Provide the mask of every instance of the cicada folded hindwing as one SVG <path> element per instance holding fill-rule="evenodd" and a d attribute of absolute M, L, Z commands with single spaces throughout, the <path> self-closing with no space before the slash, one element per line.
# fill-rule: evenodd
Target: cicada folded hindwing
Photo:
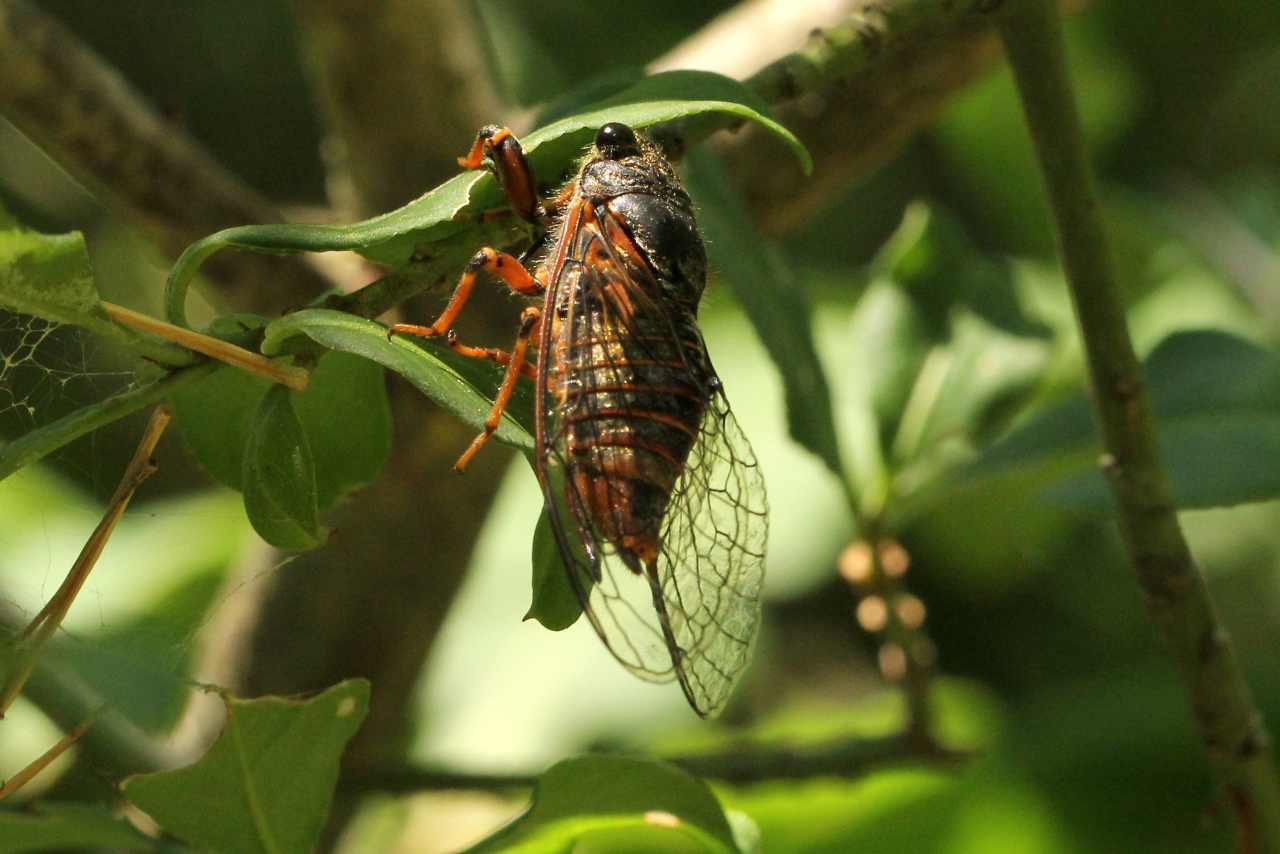
<path fill-rule="evenodd" d="M 563 561 L 591 623 L 614 656 L 638 676 L 657 681 L 678 680 L 693 707 L 704 717 L 718 714 L 747 663 L 758 627 L 767 523 L 764 486 L 753 452 L 733 417 L 697 326 L 696 312 L 706 278 L 705 252 L 689 200 L 672 168 L 655 147 L 622 124 L 604 126 L 562 202 L 562 214 L 545 267 L 546 289 L 537 374 L 542 393 L 536 413 L 540 479 Z"/>

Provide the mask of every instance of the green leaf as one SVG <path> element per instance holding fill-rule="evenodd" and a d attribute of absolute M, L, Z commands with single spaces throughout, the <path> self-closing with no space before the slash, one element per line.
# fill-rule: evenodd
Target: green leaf
<path fill-rule="evenodd" d="M 1022 782 L 1019 772 L 993 758 L 957 773 L 915 768 L 881 770 L 857 780 L 814 780 L 792 786 L 757 787 L 761 790 L 735 793 L 735 800 L 758 820 L 770 854 L 845 854 L 849 852 L 878 852 L 948 854 L 967 852 L 1017 852 L 1021 854 L 1057 854 L 1068 851 L 1125 850 L 1175 850 L 1159 846 L 1086 846 L 1064 829 L 1058 803 L 1045 797 L 1044 786 Z M 1074 779 L 1063 770 L 1056 779 Z M 1203 850 L 1193 847 L 1176 850 Z"/>
<path fill-rule="evenodd" d="M 688 155 L 686 177 L 701 207 L 699 221 L 705 233 L 712 266 L 720 271 L 735 293 L 782 376 L 785 390 L 789 429 L 793 439 L 819 457 L 837 477 L 844 477 L 832 408 L 830 392 L 814 342 L 811 311 L 802 285 L 778 250 L 756 232 L 723 170 L 710 155 L 695 151 Z"/>
<path fill-rule="evenodd" d="M 60 235 L 45 235 L 23 229 L 14 225 L 0 231 L 0 306 L 61 322 L 80 324 L 101 330 L 114 326 L 100 303 L 82 234 L 78 232 Z"/>
<path fill-rule="evenodd" d="M 235 490 L 241 490 L 241 478 L 246 448 L 253 429 L 257 410 L 264 396 L 273 383 L 257 375 L 234 369 L 224 369 L 216 372 L 204 380 L 175 392 L 172 396 L 175 424 L 181 432 L 185 442 L 203 468 L 218 481 Z"/>
<path fill-rule="evenodd" d="M 291 337 L 302 335 L 328 348 L 358 355 L 379 363 L 399 373 L 457 418 L 479 431 L 492 407 L 492 399 L 501 380 L 502 369 L 484 360 L 463 356 L 434 341 L 397 336 L 389 340 L 385 326 L 344 313 L 322 309 L 307 309 L 286 316 L 268 326 L 262 350 L 267 355 L 277 355 Z M 531 383 L 520 381 L 493 437 L 497 440 L 527 452 L 533 450 L 533 388 Z"/>
<path fill-rule="evenodd" d="M 544 505 L 535 529 L 532 547 L 533 568 L 532 577 L 532 602 L 524 619 L 535 619 L 550 631 L 561 631 L 576 622 L 584 610 L 569 574 L 572 570 L 578 574 L 577 590 L 590 591 L 595 582 L 591 572 L 592 563 L 585 549 L 583 538 L 571 526 L 562 530 L 562 539 L 572 554 L 572 567 L 565 564 L 552 523 L 552 515 Z M 568 526 L 573 517 L 566 504 L 563 466 L 548 464 L 544 476 L 550 480 L 549 494 L 556 497 L 558 516 Z"/>
<path fill-rule="evenodd" d="M 264 395 L 257 409 L 245 449 L 241 477 L 246 512 L 253 527 L 268 543 L 282 549 L 305 550 L 318 545 L 323 539 L 319 524 L 315 472 L 309 443 L 292 405 L 290 389 L 274 384 Z"/>
<path fill-rule="evenodd" d="M 574 624 L 583 612 L 583 608 L 567 576 L 567 570 L 563 561 L 552 529 L 549 515 L 544 507 L 536 525 L 532 545 L 532 602 L 524 619 L 535 619 L 543 626 L 552 631 L 561 631 Z M 581 541 L 571 532 L 566 533 L 571 547 L 581 546 Z M 578 549 L 580 568 L 590 565 L 584 552 Z M 591 579 L 584 574 L 582 578 L 583 590 L 590 590 Z"/>
<path fill-rule="evenodd" d="M 865 391 L 868 403 L 880 424 L 891 434 L 897 426 L 929 349 L 922 322 L 914 304 L 896 283 L 886 278 L 871 283 L 858 301 L 849 325 L 848 337 L 857 346 L 858 356 L 849 367 L 849 372 L 857 375 Z"/>
<path fill-rule="evenodd" d="M 190 844 L 220 852 L 244 854 L 306 854 L 315 848 L 336 785 L 340 755 L 368 711 L 369 682 L 351 679 L 303 702 L 272 697 L 246 701 L 224 698 L 228 719 L 213 746 L 197 763 L 186 768 L 137 776 L 125 782 L 124 791 L 129 801 L 155 819 L 162 827 Z"/>
<path fill-rule="evenodd" d="M 0 854 L 23 854 L 29 852 L 62 851 L 69 849 L 107 849 L 115 851 L 148 852 L 161 850 L 158 844 L 126 821 L 116 817 L 101 807 L 70 803 L 58 804 L 36 804 L 32 812 L 0 811 Z"/>
<path fill-rule="evenodd" d="M 704 783 L 680 769 L 654 760 L 607 756 L 583 756 L 558 763 L 541 776 L 535 788 L 531 808 L 511 825 L 469 850 L 469 854 L 484 852 L 519 852 L 523 854 L 550 854 L 574 850 L 577 842 L 594 850 L 738 852 L 728 821 L 716 797 Z"/>
<path fill-rule="evenodd" d="M 373 260 L 397 267 L 412 259 L 415 247 L 466 231 L 474 227 L 473 223 L 452 220 L 466 206 L 473 189 L 482 182 L 493 182 L 492 177 L 480 172 L 468 172 L 459 175 L 402 208 L 368 220 L 345 226 L 282 224 L 241 226 L 223 230 L 193 243 L 182 253 L 170 274 L 166 294 L 166 316 L 170 322 L 185 326 L 185 298 L 190 282 L 200 265 L 213 253 L 224 248 L 237 248 L 276 254 L 286 254 L 307 251 L 354 250 Z M 488 196 L 491 206 L 499 201 L 495 184 Z"/>
<path fill-rule="evenodd" d="M 806 175 L 812 170 L 812 160 L 801 142 L 772 116 L 772 110 L 754 91 L 739 81 L 708 71 L 680 70 L 655 74 L 573 116 L 556 121 L 535 131 L 522 140 L 535 173 L 542 180 L 578 157 L 600 127 L 608 122 L 621 122 L 636 128 L 644 128 L 659 122 L 704 115 L 720 119 L 727 117 L 756 121 L 782 138 L 800 161 Z"/>
<path fill-rule="evenodd" d="M 874 261 L 872 281 L 857 304 L 845 345 L 831 362 L 842 391 L 841 430 L 869 508 L 882 505 L 888 471 L 916 467 L 905 481 L 892 484 L 898 492 L 913 490 L 970 456 L 974 445 L 1004 426 L 1004 420 L 1040 379 L 1048 360 L 1047 329 L 1027 319 L 1018 300 L 1009 266 L 974 248 L 956 223 L 942 212 L 918 202 L 908 207 L 901 224 Z M 869 448 L 866 410 L 875 418 L 878 446 Z"/>
<path fill-rule="evenodd" d="M 762 854 L 761 835 L 759 827 L 752 817 L 740 810 L 726 809 L 725 814 L 730 825 L 737 848 L 744 854 Z"/>
<path fill-rule="evenodd" d="M 550 631 L 560 631 L 574 624 L 583 612 L 582 606 L 565 576 L 566 568 L 561 558 L 548 515 L 544 507 L 535 528 L 532 544 L 532 602 L 524 619 L 533 618 Z"/>
<path fill-rule="evenodd" d="M 959 223 L 943 209 L 917 202 L 908 207 L 900 226 L 876 258 L 874 266 L 899 284 L 912 299 L 935 339 L 946 339 L 951 312 L 958 306 L 962 306 L 1003 332 L 1020 337 L 1048 337 L 1049 331 L 1044 325 L 1027 319 L 1016 290 L 1012 268 L 1006 259 L 987 254 L 973 245 Z"/>
<path fill-rule="evenodd" d="M 1280 497 L 1280 358 L 1273 352 L 1221 332 L 1204 330 L 1174 334 L 1153 350 L 1145 369 L 1156 415 L 1159 444 L 1177 507 L 1186 508 L 1225 506 Z M 1039 500 L 1077 509 L 1109 513 L 1114 507 L 1109 488 L 1097 465 L 1100 449 L 1091 406 L 1081 393 L 1048 410 L 989 448 L 964 475 L 971 479 L 1018 476 L 1039 486 Z"/>
<path fill-rule="evenodd" d="M 208 567 L 184 578 L 158 598 L 138 598 L 143 610 L 76 640 L 55 638 L 42 661 L 52 671 L 73 672 L 106 703 L 147 734 L 161 739 L 170 734 L 181 718 L 189 700 L 192 686 L 186 665 L 194 655 L 189 640 L 205 626 L 212 608 L 217 607 L 226 578 L 226 559 L 218 555 L 208 555 Z M 225 533 L 233 544 L 217 546 L 223 553 L 237 553 L 242 528 L 233 517 L 227 524 L 216 527 L 196 523 L 190 528 L 212 538 Z M 172 571 L 174 558 L 139 557 L 131 566 L 139 575 Z M 188 504 L 183 510 L 207 523 L 199 510 L 226 503 L 201 497 L 202 505 Z"/>
<path fill-rule="evenodd" d="M 399 268 L 421 254 L 427 244 L 478 231 L 477 222 L 454 220 L 459 213 L 495 208 L 503 203 L 493 176 L 482 172 L 463 173 L 398 210 L 361 222 L 344 226 L 282 224 L 245 226 L 224 230 L 192 244 L 181 255 L 170 274 L 166 297 L 166 317 L 172 322 L 186 327 L 185 300 L 189 283 L 204 260 L 218 249 L 231 247 L 276 253 L 311 251 L 352 250 L 380 263 Z M 564 174 L 590 140 L 590 133 L 608 121 L 626 121 L 638 129 L 663 121 L 709 112 L 759 122 L 785 138 L 808 170 L 810 163 L 807 152 L 794 136 L 769 116 L 767 107 L 745 85 L 711 72 L 679 71 L 653 75 L 585 112 L 539 129 L 522 140 L 540 182 L 554 182 Z"/>
<path fill-rule="evenodd" d="M 347 493 L 373 479 L 385 464 L 391 449 L 391 416 L 386 393 L 383 367 L 367 359 L 336 351 L 324 355 L 313 370 L 309 387 L 292 395 L 293 405 L 310 447 L 315 469 L 317 505 L 325 510 Z"/>
<path fill-rule="evenodd" d="M 313 369 L 308 390 L 292 394 L 293 407 L 311 450 L 315 470 L 317 510 L 326 510 L 345 494 L 371 480 L 382 468 L 390 451 L 391 427 L 382 370 L 377 364 L 341 352 L 325 353 Z M 200 464 L 220 482 L 240 491 L 245 453 L 261 401 L 273 383 L 244 371 L 222 370 L 202 382 L 179 391 L 173 396 L 175 421 Z"/>
<path fill-rule="evenodd" d="M 948 851 L 945 841 L 963 801 L 964 789 L 954 774 L 919 768 L 882 770 L 857 780 L 817 780 L 786 787 L 758 787 L 725 799 L 748 811 L 759 824 L 763 838 L 783 842 L 768 850 L 830 854 L 838 852 L 929 852 Z"/>
<path fill-rule="evenodd" d="M 901 466 L 917 463 L 939 452 L 946 456 L 951 446 L 966 453 L 1002 424 L 1001 416 L 1032 389 L 1049 357 L 1049 344 L 1038 338 L 1019 337 L 1003 333 L 975 315 L 959 309 L 952 321 L 950 342 L 932 349 L 920 370 L 893 444 L 893 459 Z"/>
<path fill-rule="evenodd" d="M 125 344 L 141 355 L 172 364 L 189 364 L 189 360 L 174 356 L 181 351 L 115 323 L 107 314 L 100 301 L 83 236 L 80 232 L 57 235 L 45 235 L 23 228 L 7 214 L 0 218 L 0 307 L 62 323 L 76 324 Z"/>

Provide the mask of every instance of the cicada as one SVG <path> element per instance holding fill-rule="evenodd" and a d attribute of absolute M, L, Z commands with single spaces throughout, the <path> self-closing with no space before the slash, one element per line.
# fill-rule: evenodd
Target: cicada
<path fill-rule="evenodd" d="M 444 336 L 457 352 L 494 360 L 507 368 L 485 428 L 457 462 L 460 470 L 493 431 L 521 373 L 536 382 L 536 469 L 560 555 L 584 612 L 611 653 L 637 676 L 659 682 L 677 679 L 694 710 L 706 718 L 719 713 L 748 662 L 759 624 L 767 519 L 766 491 L 756 460 L 730 409 L 695 318 L 706 280 L 706 255 L 689 196 L 657 146 L 622 123 L 601 126 L 575 177 L 556 198 L 542 203 L 524 151 L 508 129 L 491 126 L 482 130 L 461 165 L 476 170 L 488 159 L 514 211 L 532 222 L 549 225 L 549 248 L 532 273 L 514 256 L 486 247 L 470 261 L 446 309 L 432 326 L 395 325 L 391 331 Z M 523 311 L 517 341 L 509 352 L 460 344 L 451 328 L 481 269 L 495 273 L 517 292 L 543 301 Z"/>

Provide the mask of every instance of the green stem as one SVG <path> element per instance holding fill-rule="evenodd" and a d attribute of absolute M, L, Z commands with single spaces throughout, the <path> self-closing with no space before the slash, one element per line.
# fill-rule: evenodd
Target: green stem
<path fill-rule="evenodd" d="M 90 432 L 160 400 L 224 367 L 223 363 L 211 360 L 201 364 L 179 370 L 157 381 L 113 396 L 96 404 L 85 407 L 41 428 L 32 431 L 0 449 L 0 480 L 53 451 Z"/>
<path fill-rule="evenodd" d="M 1088 166 L 1081 127 L 1070 86 L 1060 19 L 1052 0 L 1006 0 L 999 22 L 1043 175 L 1066 274 L 1080 324 L 1106 454 L 1102 462 L 1117 504 L 1119 529 L 1153 619 L 1189 697 L 1202 742 L 1226 800 L 1236 806 L 1241 849 L 1280 852 L 1280 793 L 1265 733 L 1227 636 L 1216 614 L 1203 576 L 1194 562 L 1179 523 L 1157 447 L 1152 410 L 1129 333 L 1093 176 Z"/>
<path fill-rule="evenodd" d="M 976 757 L 977 753 L 918 742 L 898 734 L 800 745 L 746 743 L 735 745 L 723 751 L 681 755 L 667 755 L 660 758 L 697 776 L 733 785 L 747 785 L 781 780 L 802 781 L 826 778 L 857 779 L 885 768 L 911 764 L 942 768 L 955 767 Z M 374 769 L 344 777 L 340 784 L 345 789 L 358 792 L 407 793 L 452 790 L 496 791 L 501 792 L 532 787 L 538 781 L 534 775 L 479 775 L 421 766 L 405 765 Z"/>
<path fill-rule="evenodd" d="M 422 291 L 445 291 L 456 282 L 456 277 L 479 246 L 492 245 L 507 249 L 512 236 L 509 226 L 505 235 L 486 229 L 482 237 L 473 232 L 445 238 L 431 245 L 431 258 L 412 262 L 345 296 L 334 299 L 330 306 L 368 319 L 374 319 Z"/>

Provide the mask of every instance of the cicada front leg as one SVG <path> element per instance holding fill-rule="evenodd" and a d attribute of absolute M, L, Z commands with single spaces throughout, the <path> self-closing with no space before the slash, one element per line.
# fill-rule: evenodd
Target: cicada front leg
<path fill-rule="evenodd" d="M 548 216 L 539 198 L 533 173 L 522 145 L 508 128 L 490 125 L 479 132 L 468 155 L 458 159 L 459 165 L 471 170 L 481 169 L 487 156 L 501 188 L 515 212 L 532 223 L 546 224 Z"/>
<path fill-rule="evenodd" d="M 455 470 L 461 472 L 472 457 L 495 431 L 514 390 L 517 379 L 521 374 L 536 380 L 535 366 L 526 360 L 529 341 L 540 332 L 541 310 L 535 307 L 528 307 L 522 312 L 517 339 L 511 351 L 467 346 L 457 341 L 456 332 L 448 330 L 447 342 L 454 351 L 467 356 L 492 360 L 506 368 L 503 378 L 496 392 L 493 407 L 485 420 L 483 429 L 455 463 Z M 397 332 L 406 332 L 419 335 L 437 335 L 433 327 L 422 327 L 398 323 L 389 330 L 389 336 Z"/>
<path fill-rule="evenodd" d="M 400 332 L 429 338 L 446 334 L 451 349 L 463 355 L 491 360 L 507 368 L 484 428 L 454 466 L 460 471 L 496 429 L 519 375 L 536 378 L 536 368 L 525 359 L 530 338 L 540 329 L 541 310 L 528 307 L 522 314 L 519 334 L 511 351 L 468 346 L 458 341 L 452 326 L 469 297 L 477 275 L 483 269 L 498 275 L 514 292 L 536 298 L 546 291 L 546 271 L 540 268 L 536 274 L 529 272 L 520 259 L 491 247 L 484 247 L 470 260 L 444 310 L 432 324 L 426 326 L 403 323 L 393 325 L 388 332 L 388 337 Z M 546 225 L 550 218 L 538 197 L 536 184 L 523 147 L 508 128 L 491 125 L 480 130 L 467 156 L 458 159 L 460 166 L 474 171 L 489 163 L 513 211 L 535 225 Z"/>

